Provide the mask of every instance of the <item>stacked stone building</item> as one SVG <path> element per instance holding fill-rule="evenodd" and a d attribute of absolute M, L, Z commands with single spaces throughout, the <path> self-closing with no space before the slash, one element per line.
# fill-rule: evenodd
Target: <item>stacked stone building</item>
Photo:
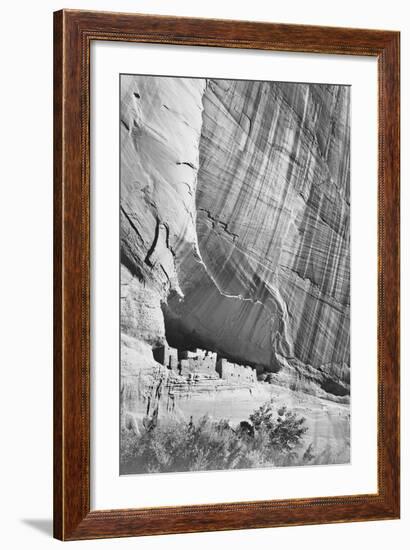
<path fill-rule="evenodd" d="M 240 382 L 257 383 L 257 377 L 256 370 L 249 366 L 244 366 L 229 362 L 226 358 L 221 358 L 217 361 L 216 370 L 222 379 L 227 380 L 234 382 Z"/>
<path fill-rule="evenodd" d="M 179 373 L 182 375 L 186 375 L 192 373 L 214 374 L 216 371 L 217 353 L 205 350 L 197 349 L 194 351 L 184 351 L 180 352 L 180 364 Z"/>
<path fill-rule="evenodd" d="M 234 383 L 250 383 L 252 384 L 257 382 L 257 375 L 256 370 L 249 366 L 244 366 L 233 363 L 224 358 L 218 358 L 216 352 L 200 349 L 180 351 L 166 344 L 153 350 L 155 360 L 176 373 L 183 376 L 194 374 L 219 375 L 221 379 Z"/>

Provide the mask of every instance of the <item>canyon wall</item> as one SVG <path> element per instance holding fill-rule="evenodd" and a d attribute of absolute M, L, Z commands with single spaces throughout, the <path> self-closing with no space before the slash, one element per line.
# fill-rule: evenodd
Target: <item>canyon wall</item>
<path fill-rule="evenodd" d="M 123 409 L 147 408 L 154 386 L 150 381 L 155 369 L 168 396 L 171 376 L 154 361 L 151 349 L 166 343 L 179 348 L 196 347 L 212 350 L 232 361 L 270 372 L 273 384 L 337 401 L 348 399 L 350 384 L 350 310 L 349 141 L 350 131 L 349 88 L 336 86 L 131 76 L 121 77 L 121 330 L 124 337 L 121 354 Z M 206 384 L 207 399 L 213 384 Z"/>
<path fill-rule="evenodd" d="M 199 146 L 200 156 L 196 197 L 196 225 L 200 254 L 207 271 L 195 270 L 189 258 L 183 263 L 179 278 L 185 294 L 183 302 L 173 295 L 168 301 L 168 309 L 180 320 L 179 333 L 194 333 L 196 340 L 235 358 L 261 365 L 283 377 L 316 381 L 325 390 L 338 395 L 348 395 L 350 356 L 350 257 L 349 174 L 350 134 L 349 87 L 335 86 L 209 80 L 203 96 L 203 122 Z"/>

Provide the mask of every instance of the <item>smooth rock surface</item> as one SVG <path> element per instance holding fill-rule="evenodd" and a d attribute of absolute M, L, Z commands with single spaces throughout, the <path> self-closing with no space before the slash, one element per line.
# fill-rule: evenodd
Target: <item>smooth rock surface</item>
<path fill-rule="evenodd" d="M 323 451 L 330 446 L 342 462 L 348 460 L 350 371 L 350 213 L 349 194 L 350 115 L 348 87 L 137 76 L 121 76 L 121 397 L 122 423 L 136 429 L 143 416 L 156 410 L 159 415 L 186 418 L 207 413 L 214 417 L 241 420 L 271 396 L 280 403 L 293 404 L 308 418 L 310 436 Z M 215 351 L 224 358 L 271 373 L 269 383 L 233 387 L 216 377 L 182 378 L 154 361 L 152 349 L 166 342 L 182 350 L 192 347 Z"/>
<path fill-rule="evenodd" d="M 210 344 L 221 353 L 266 366 L 267 370 L 292 372 L 307 379 L 315 379 L 324 390 L 340 395 L 349 394 L 350 338 L 350 293 L 349 138 L 349 87 L 225 81 L 208 81 L 203 98 L 204 105 L 196 202 L 196 224 L 200 255 L 206 270 L 196 265 L 195 258 L 188 254 L 181 266 L 179 281 L 184 293 L 184 301 L 173 295 L 168 301 L 170 313 L 179 319 L 178 331 L 194 334 L 197 342 Z"/>

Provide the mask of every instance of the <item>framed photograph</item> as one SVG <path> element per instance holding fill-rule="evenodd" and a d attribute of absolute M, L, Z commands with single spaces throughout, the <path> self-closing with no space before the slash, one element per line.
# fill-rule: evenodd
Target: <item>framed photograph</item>
<path fill-rule="evenodd" d="M 54 13 L 54 535 L 65 540 L 391 519 L 400 517 L 399 443 L 399 32 L 65 10 Z"/>

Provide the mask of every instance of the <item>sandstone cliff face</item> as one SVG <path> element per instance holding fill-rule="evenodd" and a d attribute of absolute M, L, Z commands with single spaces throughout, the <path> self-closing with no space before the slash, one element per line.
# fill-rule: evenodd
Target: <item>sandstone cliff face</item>
<path fill-rule="evenodd" d="M 122 409 L 145 413 L 161 379 L 161 401 L 167 411 L 171 402 L 199 402 L 204 394 L 209 403 L 218 394 L 220 408 L 230 390 L 213 381 L 196 380 L 189 385 L 157 366 L 150 350 L 165 340 L 177 347 L 198 346 L 273 373 L 271 379 L 280 386 L 339 401 L 349 394 L 350 373 L 349 214 L 349 88 L 334 86 L 129 76 L 121 77 L 121 327 L 127 345 L 122 347 Z"/>
<path fill-rule="evenodd" d="M 188 248 L 196 248 L 195 202 L 197 171 L 199 160 L 199 144 L 202 121 L 202 96 L 206 82 L 190 79 L 122 76 L 121 85 L 121 264 L 147 288 L 152 289 L 160 300 L 166 301 L 170 291 L 183 295 L 178 283 L 178 264 Z M 128 323 L 128 313 L 123 313 L 122 320 Z"/>
<path fill-rule="evenodd" d="M 201 343 L 210 342 L 215 349 L 253 363 L 295 378 L 316 379 L 323 389 L 341 395 L 348 394 L 350 356 L 349 325 L 350 321 L 349 266 L 349 89 L 344 87 L 210 80 L 202 97 L 204 106 L 196 200 L 196 225 L 200 253 L 207 270 L 194 269 L 188 258 L 178 275 L 185 295 L 182 303 L 176 296 L 168 301 L 169 309 L 184 321 L 178 327 L 195 334 Z"/>

